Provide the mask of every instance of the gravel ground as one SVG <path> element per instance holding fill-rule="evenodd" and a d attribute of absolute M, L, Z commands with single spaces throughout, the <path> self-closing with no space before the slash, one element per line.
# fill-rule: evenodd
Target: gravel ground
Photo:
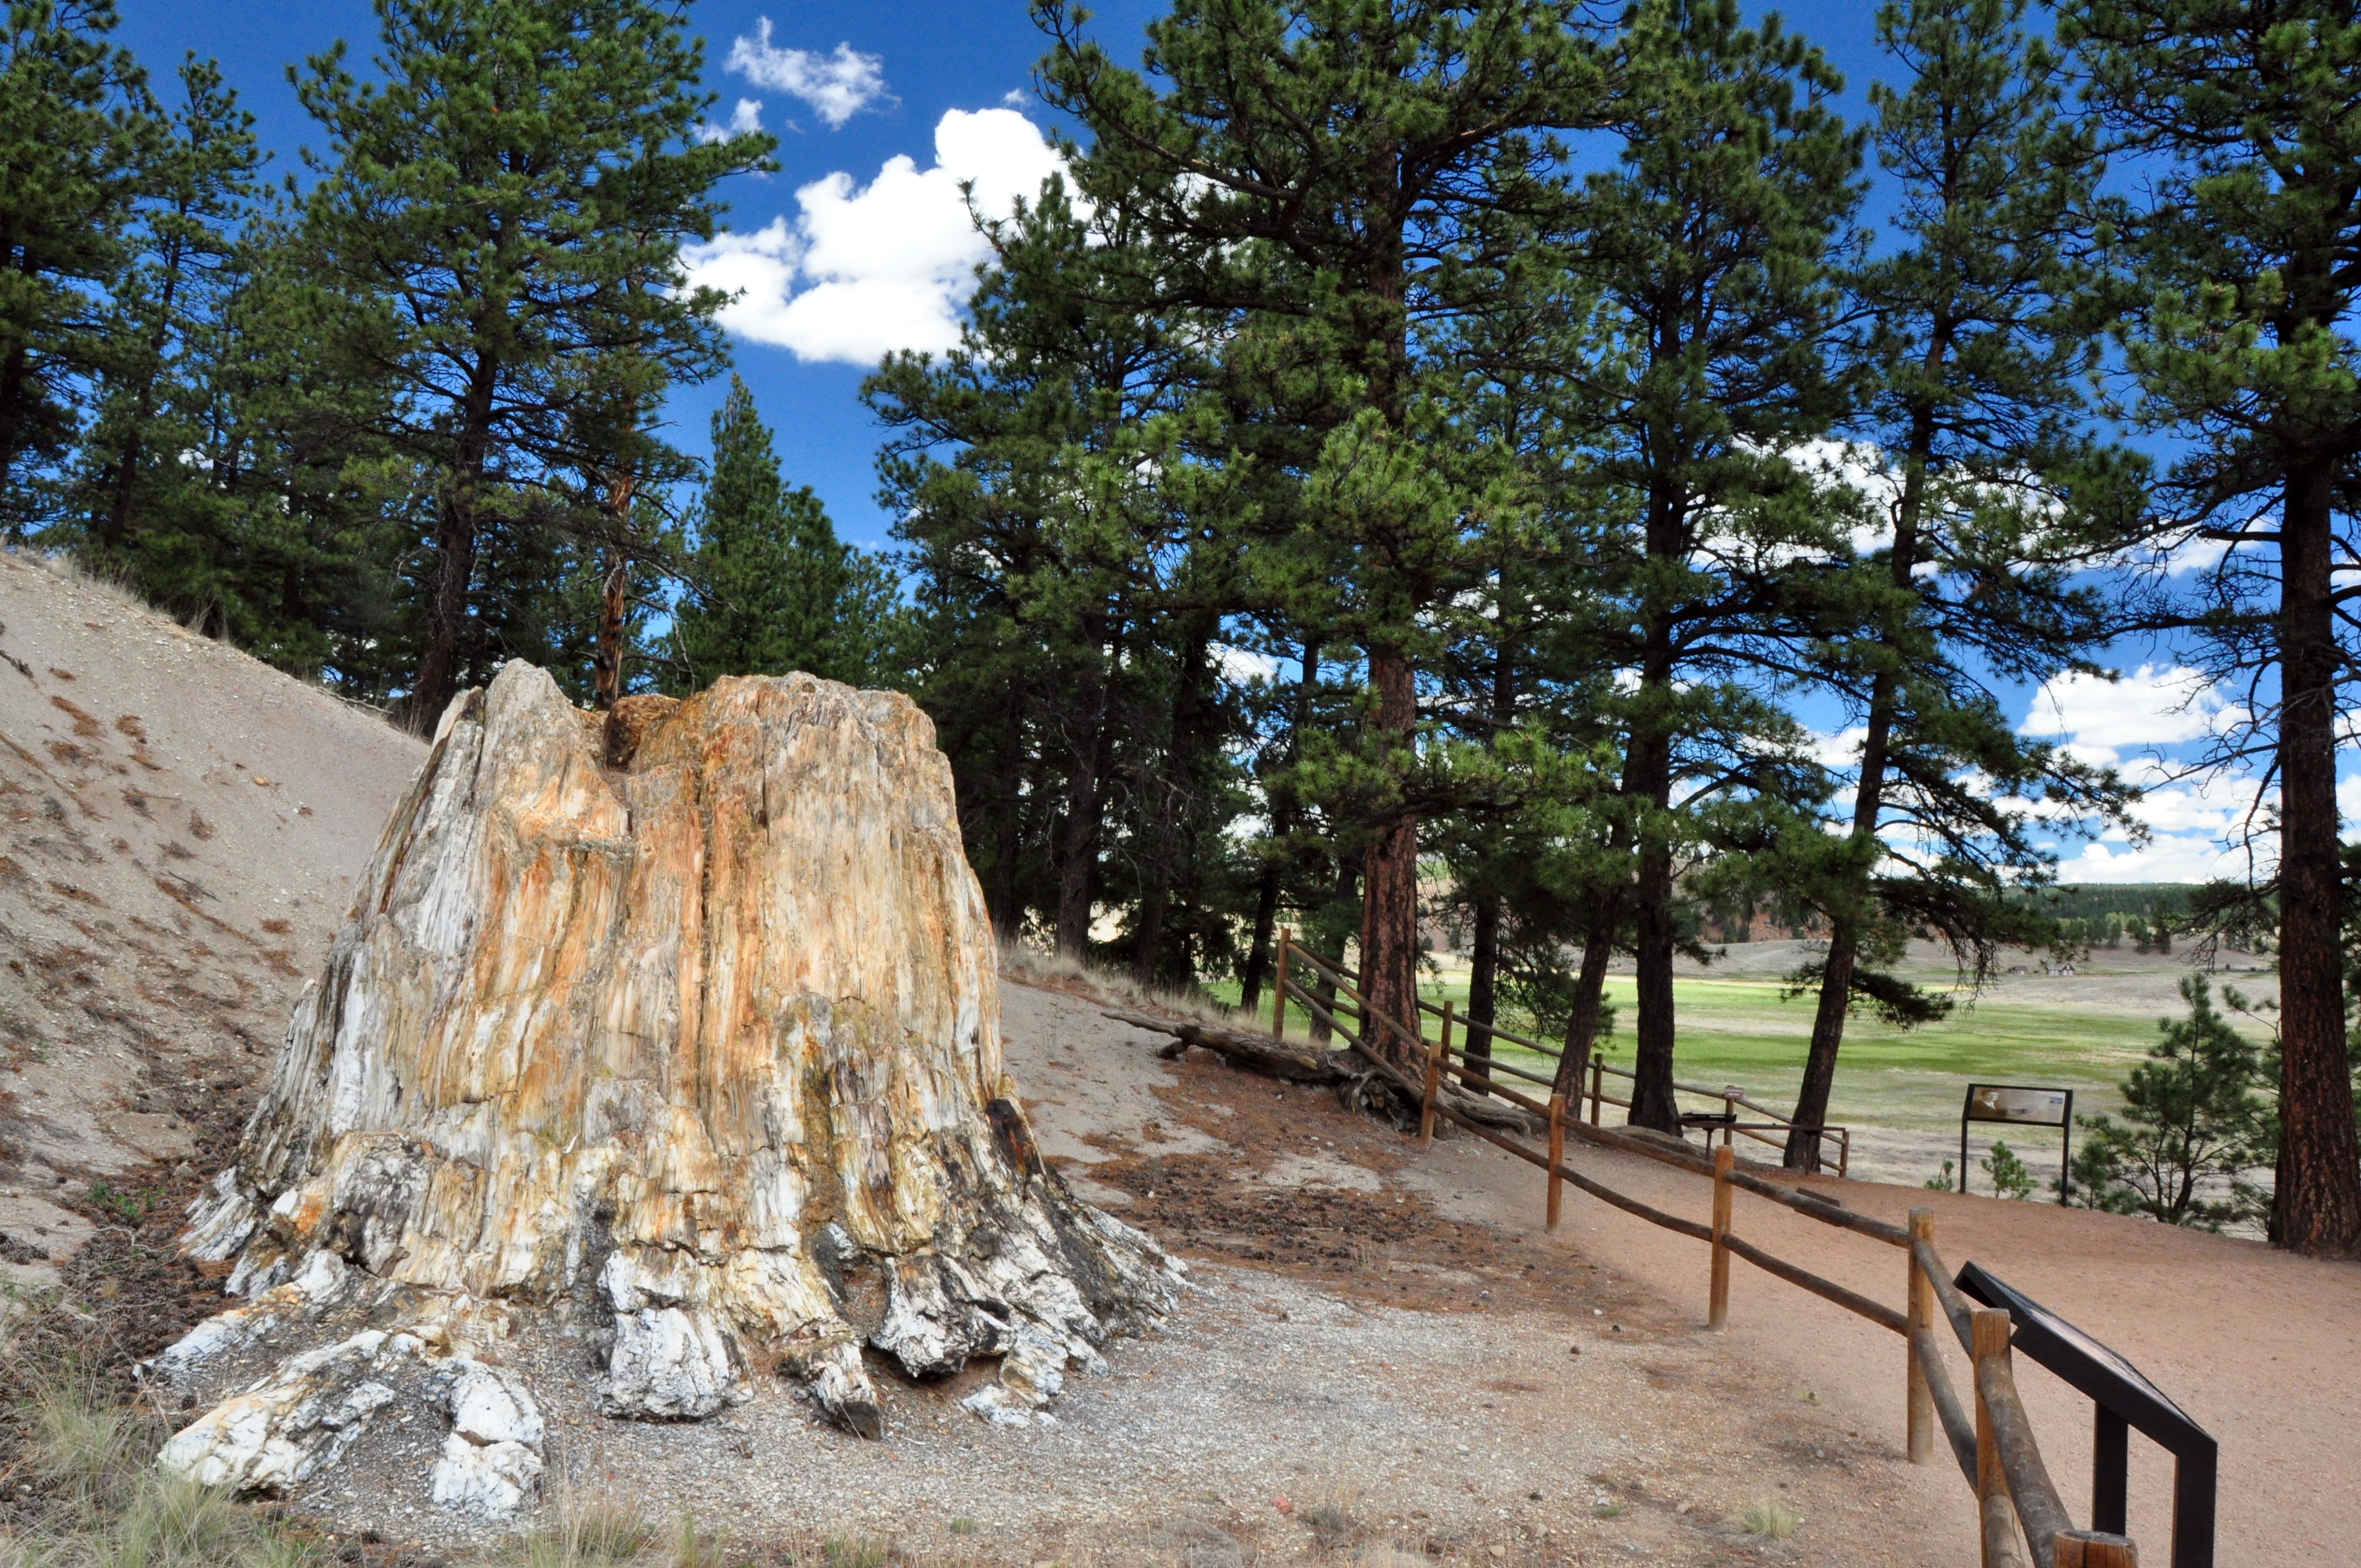
<path fill-rule="evenodd" d="M 1428 1181 L 1433 1152 L 1317 1092 L 1234 1072 L 1201 1053 L 1174 1065 L 1155 1058 L 1152 1037 L 1106 1023 L 1085 997 L 1012 983 L 1006 990 L 1009 1053 L 1043 1142 L 1116 1208 L 1191 1259 L 1192 1287 L 1164 1332 L 1108 1345 L 1104 1376 L 1074 1371 L 1047 1422 L 994 1430 L 956 1406 L 987 1366 L 941 1383 L 914 1384 L 873 1363 L 887 1401 L 887 1438 L 865 1442 L 823 1425 L 784 1381 L 758 1376 L 753 1400 L 708 1423 L 620 1422 L 596 1414 L 596 1359 L 549 1319 L 523 1310 L 494 1353 L 535 1391 L 550 1420 L 550 1504 L 614 1499 L 727 1538 L 730 1560 L 793 1557 L 828 1541 L 882 1548 L 893 1563 L 1224 1567 L 1307 1561 L 1393 1563 L 1921 1564 L 1953 1561 L 1959 1543 L 1923 1536 L 1892 1503 L 1903 1464 L 1889 1433 L 1844 1420 L 1781 1368 L 1739 1356 L 1608 1255 L 1452 1212 L 1472 1196 Z M 289 1502 L 344 1543 L 345 1561 L 416 1568 L 480 1550 L 500 1531 L 433 1508 L 426 1483 L 444 1422 L 426 1405 L 386 1411 L 337 1466 Z M 1790 1537 L 1748 1533 L 1741 1518 L 1778 1507 L 1803 1521 Z"/>
<path fill-rule="evenodd" d="M 1049 1423 L 995 1431 L 954 1406 L 964 1381 L 891 1390 L 886 1441 L 868 1443 L 822 1426 L 782 1384 L 764 1384 L 754 1401 L 716 1422 L 670 1425 L 606 1421 L 593 1412 L 579 1352 L 528 1333 L 504 1357 L 545 1395 L 555 1494 L 623 1496 L 658 1519 L 683 1515 L 742 1544 L 818 1536 L 888 1541 L 906 1557 L 980 1563 L 1286 1562 L 1335 1549 L 1380 1547 L 1455 1560 L 1551 1563 L 1887 1562 L 1845 1550 L 1841 1498 L 1855 1473 L 1894 1464 L 1890 1442 L 1850 1435 L 1784 1390 L 1737 1371 L 1750 1406 L 1769 1405 L 1772 1420 L 1730 1419 L 1730 1376 L 1708 1338 L 1652 1311 L 1630 1321 L 1525 1310 L 1480 1315 L 1372 1306 L 1274 1273 L 1208 1265 L 1169 1332 L 1112 1349 L 1106 1376 L 1074 1377 Z M 385 1427 L 296 1505 L 323 1522 L 456 1552 L 477 1532 L 426 1506 L 423 1475 L 441 1431 Z M 1735 1520 L 1750 1503 L 1793 1500 L 1809 1532 L 1784 1542 L 1748 1537 Z"/>

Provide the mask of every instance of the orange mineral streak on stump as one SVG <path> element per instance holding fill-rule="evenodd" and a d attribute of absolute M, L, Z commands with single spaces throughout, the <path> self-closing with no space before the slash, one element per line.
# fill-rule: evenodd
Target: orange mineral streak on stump
<path fill-rule="evenodd" d="M 1001 1377 L 968 1402 L 989 1420 L 1023 1420 L 1111 1334 L 1148 1325 L 1170 1306 L 1180 1273 L 1148 1238 L 1082 1203 L 1038 1160 L 1001 1054 L 994 934 L 959 838 L 950 770 L 914 703 L 805 676 L 728 679 L 677 705 L 626 698 L 609 719 L 575 710 L 542 670 L 513 663 L 446 712 L 428 760 L 388 828 L 322 977 L 300 1003 L 237 1162 L 196 1214 L 184 1245 L 192 1256 L 236 1261 L 232 1294 L 368 1297 L 436 1318 L 523 1303 L 610 1345 L 599 1399 L 610 1415 L 703 1417 L 747 1397 L 756 1365 L 782 1365 L 840 1423 L 873 1434 L 879 1420 L 861 1347 L 890 1353 L 917 1376 L 958 1371 L 972 1356 L 1001 1356 Z"/>

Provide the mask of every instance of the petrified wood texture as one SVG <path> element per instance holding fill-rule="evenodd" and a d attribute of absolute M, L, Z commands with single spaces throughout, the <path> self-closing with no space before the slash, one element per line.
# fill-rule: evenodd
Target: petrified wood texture
<path fill-rule="evenodd" d="M 366 1298 L 370 1324 L 452 1318 L 452 1302 L 545 1307 L 599 1345 L 599 1405 L 616 1416 L 699 1418 L 749 1397 L 755 1372 L 774 1365 L 800 1381 L 831 1419 L 870 1435 L 881 1425 L 863 1345 L 925 1376 L 996 1354 L 1000 1376 L 968 1402 L 989 1420 L 1023 1420 L 1112 1333 L 1137 1331 L 1170 1306 L 1180 1272 L 1147 1237 L 1080 1202 L 1038 1158 L 1000 1054 L 994 938 L 959 839 L 950 769 L 914 704 L 805 676 L 728 680 L 668 709 L 640 700 L 619 729 L 573 708 L 542 670 L 511 663 L 489 687 L 456 699 L 378 850 L 321 979 L 300 1003 L 237 1161 L 192 1218 L 190 1254 L 234 1265 L 228 1288 L 283 1322 Z M 175 1441 L 188 1464 L 238 1471 L 194 1428 Z"/>

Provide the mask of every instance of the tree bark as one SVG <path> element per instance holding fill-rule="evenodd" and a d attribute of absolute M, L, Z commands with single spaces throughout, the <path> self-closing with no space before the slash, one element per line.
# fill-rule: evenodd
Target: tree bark
<path fill-rule="evenodd" d="M 1364 856 L 1357 850 L 1347 850 L 1338 855 L 1333 903 L 1339 905 L 1347 904 L 1358 894 Z M 1312 989 L 1323 1007 L 1333 1015 L 1337 994 L 1335 983 L 1323 973 L 1313 982 Z M 1323 1019 L 1315 1016 L 1311 1025 L 1312 1037 L 1323 1047 L 1332 1036 Z M 1337 951 L 1324 955 L 1330 963 L 1342 970 L 1346 957 L 1340 942 Z"/>
<path fill-rule="evenodd" d="M 1674 876 L 1671 847 L 1660 840 L 1642 843 L 1635 880 L 1636 1024 L 1632 1102 L 1628 1123 L 1676 1135 L 1682 1131 L 1673 1082 L 1675 1034 L 1674 965 L 1675 944 L 1672 915 Z"/>
<path fill-rule="evenodd" d="M 117 456 L 118 469 L 115 478 L 107 518 L 99 532 L 103 545 L 110 554 L 121 551 L 129 535 L 137 467 L 144 453 L 146 429 L 153 415 L 156 380 L 170 340 L 171 320 L 183 272 L 183 243 L 177 236 L 168 244 L 157 325 L 148 343 L 149 361 L 143 373 L 136 402 L 135 419 Z M 186 206 L 183 203 L 175 216 L 186 218 Z"/>
<path fill-rule="evenodd" d="M 1472 920 L 1470 981 L 1466 1012 L 1465 1056 L 1482 1071 L 1492 1058 L 1501 907 L 1498 895 L 1487 895 L 1477 899 Z M 1490 1092 L 1480 1080 L 1466 1085 L 1469 1092 L 1481 1095 Z"/>
<path fill-rule="evenodd" d="M 1360 932 L 1360 987 L 1367 1005 L 1400 1022 L 1415 1036 L 1420 1029 L 1417 1003 L 1417 828 L 1415 815 L 1406 810 L 1378 826 L 1363 859 L 1363 916 Z M 1389 747 L 1407 749 L 1415 742 L 1416 713 L 1412 672 L 1407 659 L 1386 652 L 1370 656 L 1371 679 L 1378 693 L 1378 729 Z M 1408 1042 L 1380 1027 L 1370 1034 L 1369 1044 L 1406 1068 L 1417 1065 Z"/>
<path fill-rule="evenodd" d="M 457 1398 L 434 1485 L 516 1507 L 541 1475 L 541 1422 L 525 1380 L 571 1376 L 591 1350 L 602 1372 L 577 1402 L 611 1417 L 702 1420 L 744 1401 L 767 1368 L 798 1381 L 827 1417 L 867 1437 L 884 1432 L 864 1350 L 931 1379 L 997 1355 L 999 1371 L 961 1403 L 994 1424 L 1029 1422 L 1075 1362 L 1167 1315 L 1180 1276 L 1149 1238 L 1082 1204 L 1038 1154 L 1000 1051 L 996 954 L 980 889 L 961 851 L 951 772 L 914 703 L 803 675 L 726 679 L 685 703 L 642 696 L 628 747 L 521 661 L 456 703 L 385 833 L 318 983 L 304 993 L 237 1156 L 194 1213 L 184 1253 L 232 1266 L 225 1288 L 252 1301 L 203 1325 L 157 1364 L 170 1383 L 226 1401 L 172 1438 L 164 1464 L 203 1483 L 258 1489 L 328 1466 L 379 1408 L 471 1381 L 506 1413 L 485 1431 Z M 287 1358 L 261 1385 L 250 1374 L 263 1352 Z"/>
<path fill-rule="evenodd" d="M 1495 894 L 1477 898 L 1472 918 L 1469 994 L 1466 1011 L 1466 1055 L 1483 1070 L 1488 1068 L 1493 1050 L 1499 936 L 1503 915 L 1501 899 Z M 1516 717 L 1516 668 L 1511 651 L 1509 571 L 1500 567 L 1500 590 L 1497 606 L 1493 665 L 1488 719 L 1492 742 L 1513 727 Z M 1481 1096 L 1490 1093 L 1484 1078 L 1466 1083 L 1467 1091 Z"/>
<path fill-rule="evenodd" d="M 1143 985 L 1155 985 L 1163 964 L 1165 931 L 1170 907 L 1174 864 L 1180 857 L 1192 823 L 1196 749 L 1202 720 L 1206 632 L 1191 630 L 1180 662 L 1179 686 L 1174 696 L 1168 755 L 1168 775 L 1160 784 L 1154 855 L 1145 893 L 1133 959 L 1134 977 Z"/>
<path fill-rule="evenodd" d="M 1629 741 L 1624 792 L 1645 813 L 1637 828 L 1633 899 L 1637 1015 L 1632 1099 L 1628 1123 L 1679 1135 L 1682 1130 L 1673 1084 L 1675 1025 L 1675 998 L 1674 850 L 1669 833 L 1675 659 L 1671 613 L 1665 606 L 1651 605 L 1644 609 L 1638 705 Z M 1681 556 L 1685 537 L 1679 497 L 1652 497 L 1647 552 L 1652 562 L 1670 562 Z"/>
<path fill-rule="evenodd" d="M 477 508 L 489 455 L 491 419 L 500 366 L 488 355 L 479 354 L 471 369 L 469 387 L 462 410 L 462 426 L 437 530 L 434 567 L 429 588 L 424 641 L 416 681 L 409 698 L 408 718 L 412 728 L 422 732 L 442 714 L 456 693 L 461 654 L 467 636 L 477 537 Z"/>
<path fill-rule="evenodd" d="M 1263 986 L 1268 979 L 1276 929 L 1276 919 L 1281 890 L 1282 868 L 1275 862 L 1266 866 L 1260 880 L 1252 924 L 1248 954 L 1241 974 L 1241 1010 L 1251 1014 L 1258 1010 Z"/>
<path fill-rule="evenodd" d="M 2279 1107 L 2282 1127 L 2269 1235 L 2280 1246 L 2313 1255 L 2350 1255 L 2361 1249 L 2361 1147 L 2357 1147 L 2345 1030 L 2335 742 L 2339 659 L 2333 611 L 2334 465 L 2321 461 L 2290 468 L 2282 521 L 2281 689 L 2277 755 L 2281 795 L 2280 898 L 2282 1058 Z"/>
<path fill-rule="evenodd" d="M 1087 952 L 1097 887 L 1097 857 L 1104 806 L 1100 780 L 1104 761 L 1110 674 L 1105 655 L 1107 620 L 1103 614 L 1084 618 L 1085 656 L 1078 721 L 1080 725 L 1068 786 L 1064 828 L 1060 848 L 1060 891 L 1055 942 L 1058 954 L 1079 958 Z"/>
<path fill-rule="evenodd" d="M 593 659 L 594 709 L 608 712 L 622 694 L 631 560 L 629 545 L 638 476 L 631 465 L 620 464 L 609 474 L 606 504 L 610 538 L 606 551 Z M 626 401 L 626 425 L 636 416 L 636 399 Z"/>
<path fill-rule="evenodd" d="M 1604 980 L 1612 957 L 1614 936 L 1626 890 L 1617 886 L 1601 897 L 1586 942 L 1570 1014 L 1565 1047 L 1554 1083 L 1554 1090 L 1573 1099 L 1579 1097 L 1597 1035 L 1602 1006 Z"/>
<path fill-rule="evenodd" d="M 1003 942 L 1014 940 L 1021 928 L 1023 911 L 1018 903 L 1017 880 L 1021 853 L 1023 743 L 1023 699 L 1021 687 L 1012 683 L 1004 712 L 993 866 L 987 898 L 996 933 Z"/>
<path fill-rule="evenodd" d="M 1267 863 L 1260 880 L 1248 956 L 1242 978 L 1241 1006 L 1248 1014 L 1257 1011 L 1263 986 L 1269 973 L 1277 913 L 1283 890 L 1285 864 L 1276 857 Z M 1285 761 L 1291 766 L 1300 755 L 1301 738 L 1310 723 L 1312 695 L 1316 685 L 1320 653 L 1318 641 L 1307 639 L 1302 645 L 1298 685 Z M 1286 799 L 1273 807 L 1270 837 L 1281 843 L 1293 832 L 1297 810 L 1291 790 Z"/>

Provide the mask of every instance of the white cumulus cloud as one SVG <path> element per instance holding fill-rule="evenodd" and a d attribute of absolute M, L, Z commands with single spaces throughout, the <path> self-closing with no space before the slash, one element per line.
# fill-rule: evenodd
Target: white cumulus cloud
<path fill-rule="evenodd" d="M 2221 734 L 2246 718 L 2245 712 L 2197 671 L 2179 664 L 2161 669 L 2146 664 L 2113 682 L 2076 672 L 2051 679 L 2034 696 L 2019 732 L 2058 741 L 2081 759 L 2098 764 L 2114 763 L 2124 751 L 2178 746 Z"/>
<path fill-rule="evenodd" d="M 707 144 L 729 140 L 740 136 L 760 132 L 763 128 L 760 116 L 762 103 L 758 100 L 740 98 L 727 124 L 718 125 L 711 122 L 700 122 L 696 128 L 697 139 Z"/>
<path fill-rule="evenodd" d="M 2086 843 L 2077 856 L 2060 861 L 2057 869 L 2059 883 L 2163 882 L 2190 883 L 2223 878 L 2245 878 L 2250 866 L 2245 854 L 2205 834 L 2160 835 L 2138 846 L 2097 842 Z"/>
<path fill-rule="evenodd" d="M 750 341 L 785 347 L 802 359 L 869 365 L 899 348 L 939 353 L 958 344 L 961 305 L 972 287 L 973 269 L 990 254 L 960 187 L 971 182 L 976 208 L 989 217 L 1005 217 L 1017 198 L 1032 198 L 1049 175 L 1064 171 L 1062 160 L 1029 120 L 1011 109 L 947 112 L 935 129 L 935 162 L 923 170 L 907 155 L 891 158 L 865 188 L 840 170 L 801 187 L 796 193 L 800 213 L 748 234 L 722 233 L 710 244 L 685 247 L 681 258 L 689 280 L 736 296 L 719 319 L 729 331 Z"/>
<path fill-rule="evenodd" d="M 767 16 L 759 18 L 755 36 L 735 38 L 726 67 L 755 84 L 788 93 L 809 105 L 832 128 L 841 126 L 851 116 L 887 95 L 881 57 L 854 50 L 848 43 L 840 43 L 831 54 L 773 45 L 773 25 Z"/>

